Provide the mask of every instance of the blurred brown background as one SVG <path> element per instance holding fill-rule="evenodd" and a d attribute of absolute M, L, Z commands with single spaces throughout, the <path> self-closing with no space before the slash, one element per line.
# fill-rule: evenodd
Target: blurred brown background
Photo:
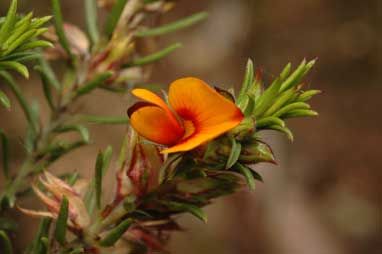
<path fill-rule="evenodd" d="M 208 20 L 192 28 L 163 38 L 158 43 L 162 46 L 178 41 L 184 43 L 184 47 L 156 66 L 151 82 L 165 84 L 182 76 L 197 76 L 213 84 L 239 87 L 241 82 L 247 57 L 253 58 L 256 64 L 264 69 L 265 79 L 269 80 L 279 73 L 285 64 L 290 61 L 296 66 L 303 58 L 318 58 L 317 64 L 307 78 L 308 86 L 323 90 L 322 94 L 313 99 L 312 105 L 320 114 L 319 118 L 289 121 L 289 125 L 295 134 L 295 142 L 291 145 L 284 136 L 275 133 L 267 134 L 265 139 L 274 146 L 279 165 L 259 165 L 258 169 L 264 176 L 266 184 L 259 184 L 254 192 L 244 192 L 219 200 L 207 208 L 209 221 L 206 226 L 189 215 L 179 218 L 189 232 L 174 234 L 170 249 L 175 253 L 266 254 L 371 254 L 382 253 L 382 167 L 380 146 L 382 142 L 381 127 L 382 90 L 381 63 L 381 20 L 382 4 L 380 0 L 359 1 L 353 0 L 248 0 L 224 1 L 220 0 L 188 1 L 184 0 L 162 20 L 167 22 L 197 11 L 206 10 L 211 14 Z M 79 170 L 86 176 L 92 175 L 95 153 L 110 143 L 117 151 L 125 126 L 94 126 L 90 130 L 95 144 L 77 151 L 52 166 L 51 171 Z M 91 96 L 81 105 L 83 113 L 124 115 L 129 104 L 129 98 L 100 91 Z M 0 127 L 12 136 L 12 165 L 16 167 L 23 157 L 20 142 L 25 126 L 19 107 L 14 106 L 10 112 L 0 109 Z M 82 1 L 74 0 L 63 1 L 65 20 L 83 26 Z M 19 234 L 20 246 L 25 245 L 32 237 L 37 221 L 18 214 L 21 225 Z M 36 15 L 50 14 L 49 0 L 20 0 L 22 10 L 34 10 Z M 42 92 L 36 76 L 30 82 L 22 81 L 23 87 L 29 98 L 40 99 Z M 0 9 L 2 14 L 9 1 L 1 0 Z M 25 204 L 34 207 L 32 200 Z"/>

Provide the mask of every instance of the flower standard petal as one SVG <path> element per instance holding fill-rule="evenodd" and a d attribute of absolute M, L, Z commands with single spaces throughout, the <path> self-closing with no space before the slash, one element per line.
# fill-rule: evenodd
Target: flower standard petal
<path fill-rule="evenodd" d="M 170 153 L 190 150 L 222 134 L 237 126 L 243 118 L 243 115 L 239 108 L 232 102 L 222 96 L 200 79 L 189 77 L 191 78 L 184 78 L 174 81 L 170 86 L 169 97 L 169 101 L 172 107 L 183 121 L 192 121 L 194 132 L 190 135 L 174 146 L 161 152 L 166 153 Z"/>

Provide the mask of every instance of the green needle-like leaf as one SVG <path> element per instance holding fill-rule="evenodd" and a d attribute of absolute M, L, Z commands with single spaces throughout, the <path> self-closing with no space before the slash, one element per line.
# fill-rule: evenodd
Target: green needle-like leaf
<path fill-rule="evenodd" d="M 117 0 L 115 4 L 113 6 L 111 11 L 108 15 L 106 19 L 105 26 L 104 30 L 105 30 L 106 35 L 110 38 L 111 37 L 116 26 L 119 20 L 124 7 L 128 0 Z"/>
<path fill-rule="evenodd" d="M 283 133 L 287 135 L 288 139 L 292 142 L 293 142 L 294 138 L 293 134 L 290 129 L 286 127 L 282 127 L 278 125 L 271 125 L 273 126 L 269 126 L 268 129 L 270 129 L 278 131 Z"/>
<path fill-rule="evenodd" d="M 4 71 L 0 71 L 0 77 L 3 77 L 7 82 L 13 93 L 15 94 L 16 98 L 18 101 L 25 114 L 28 121 L 32 126 L 35 126 L 36 123 L 34 123 L 32 114 L 31 109 L 20 89 L 16 82 L 11 75 Z"/>
<path fill-rule="evenodd" d="M 299 101 L 303 102 L 308 100 L 312 98 L 312 96 L 316 95 L 317 94 L 321 93 L 321 91 L 319 90 L 310 90 L 303 92 L 300 96 L 299 94 L 298 101 Z"/>
<path fill-rule="evenodd" d="M 231 138 L 231 142 L 232 144 L 230 153 L 228 159 L 226 163 L 226 169 L 228 169 L 232 167 L 238 160 L 241 152 L 241 144 L 238 142 L 233 138 Z"/>
<path fill-rule="evenodd" d="M 29 78 L 29 72 L 26 66 L 17 62 L 13 61 L 2 61 L 4 62 L 0 62 L 0 70 L 13 70 L 17 72 L 23 76 L 23 77 L 28 78 Z"/>
<path fill-rule="evenodd" d="M 75 131 L 79 133 L 83 142 L 85 143 L 89 143 L 90 139 L 90 137 L 89 132 L 87 128 L 81 125 L 68 125 L 64 126 L 60 126 L 59 128 L 54 129 L 54 131 L 58 133 L 62 133 L 66 132 Z"/>
<path fill-rule="evenodd" d="M 130 218 L 128 218 L 120 223 L 119 225 L 115 227 L 110 231 L 108 235 L 107 235 L 100 241 L 100 245 L 104 247 L 108 247 L 114 245 L 122 236 L 129 228 L 134 221 Z"/>
<path fill-rule="evenodd" d="M 87 28 L 90 40 L 93 46 L 97 44 L 99 39 L 98 25 L 97 8 L 97 0 L 85 0 L 85 13 Z"/>
<path fill-rule="evenodd" d="M 287 102 L 296 92 L 294 88 L 290 89 L 281 94 L 276 98 L 275 99 L 272 105 L 268 108 L 264 114 L 264 116 L 270 116 L 287 103 Z"/>
<path fill-rule="evenodd" d="M 260 117 L 272 104 L 278 93 L 281 85 L 281 83 L 280 79 L 276 79 L 268 89 L 266 89 L 264 93 L 259 97 L 258 102 L 256 102 L 255 115 L 256 117 Z"/>
<path fill-rule="evenodd" d="M 266 129 L 267 127 L 275 125 L 280 125 L 278 126 L 284 127 L 285 125 L 284 121 L 276 117 L 272 116 L 268 117 L 262 118 L 256 122 L 256 127 L 258 130 L 262 129 Z"/>
<path fill-rule="evenodd" d="M 127 64 L 128 67 L 133 66 L 139 66 L 149 64 L 160 60 L 167 56 L 177 49 L 182 47 L 182 44 L 180 43 L 176 43 L 174 44 L 169 46 L 157 52 L 138 59 L 132 61 L 131 63 Z"/>
<path fill-rule="evenodd" d="M 64 29 L 64 23 L 61 9 L 60 0 L 52 0 L 52 9 L 54 18 L 54 22 L 56 31 L 59 41 L 61 45 L 64 49 L 66 53 L 70 56 L 72 56 L 69 45 Z"/>
<path fill-rule="evenodd" d="M 200 12 L 179 20 L 172 23 L 163 25 L 155 28 L 143 30 L 136 33 L 136 36 L 141 37 L 146 37 L 163 35 L 169 33 L 177 31 L 181 29 L 183 29 L 193 25 L 207 18 L 208 14 L 205 12 Z"/>
<path fill-rule="evenodd" d="M 48 254 L 46 246 L 43 244 L 42 239 L 43 238 L 47 236 L 48 236 L 50 227 L 52 220 L 51 218 L 42 218 L 40 222 L 39 227 L 34 240 L 32 244 L 31 253 L 34 254 Z"/>
<path fill-rule="evenodd" d="M 125 124 L 129 123 L 129 118 L 127 117 L 117 117 L 103 116 L 85 115 L 81 115 L 79 118 L 83 121 L 94 124 L 105 124 L 109 125 L 120 124 Z"/>
<path fill-rule="evenodd" d="M 302 102 L 294 102 L 296 103 L 292 103 L 282 108 L 273 114 L 273 116 L 278 117 L 282 117 L 289 112 L 298 109 L 309 109 L 310 107 L 310 105 L 306 103 Z"/>
<path fill-rule="evenodd" d="M 101 152 L 99 152 L 97 156 L 95 168 L 95 184 L 96 200 L 96 204 L 98 209 L 102 208 L 101 207 L 101 201 L 102 187 L 103 169 L 103 153 Z"/>
<path fill-rule="evenodd" d="M 9 150 L 8 139 L 4 132 L 0 129 L 0 133 L 1 149 L 2 153 L 1 155 L 3 163 L 2 162 L 4 176 L 7 178 L 9 177 Z"/>
<path fill-rule="evenodd" d="M 247 182 L 248 186 L 250 190 L 254 190 L 255 188 L 255 179 L 253 175 L 252 174 L 252 170 L 245 166 L 239 163 L 237 163 L 234 165 L 234 169 L 240 172 L 245 178 Z"/>
<path fill-rule="evenodd" d="M 238 104 L 241 109 L 243 109 L 242 100 L 243 100 L 245 95 L 248 91 L 249 86 L 253 83 L 254 75 L 254 70 L 253 63 L 251 59 L 248 59 L 246 67 L 246 70 L 244 78 L 241 89 L 238 96 L 237 101 Z"/>
<path fill-rule="evenodd" d="M 181 212 L 188 212 L 195 216 L 196 217 L 201 220 L 205 223 L 207 223 L 207 216 L 201 208 L 197 206 L 191 204 L 185 203 L 176 202 L 172 201 L 164 201 L 163 204 L 167 206 L 170 209 Z"/>
<path fill-rule="evenodd" d="M 48 62 L 43 58 L 45 57 L 40 57 L 39 60 L 40 68 L 39 66 L 36 70 L 40 72 L 44 77 L 46 80 L 47 84 L 48 84 L 53 87 L 57 90 L 59 90 L 61 89 L 61 85 L 56 76 L 52 68 Z"/>
<path fill-rule="evenodd" d="M 6 94 L 2 91 L 0 89 L 0 104 L 2 104 L 5 108 L 9 109 L 11 105 L 10 101 Z"/>
<path fill-rule="evenodd" d="M 67 198 L 65 197 L 67 196 L 63 196 L 61 203 L 61 205 L 57 219 L 55 231 L 55 237 L 57 241 L 58 242 L 62 245 L 65 245 L 66 241 L 66 237 L 67 223 L 69 212 L 69 203 Z"/>
<path fill-rule="evenodd" d="M 304 109 L 294 109 L 296 110 L 292 110 L 287 113 L 283 115 L 283 118 L 303 117 L 313 117 L 318 115 L 318 113 L 316 111 Z"/>
<path fill-rule="evenodd" d="M 4 22 L 0 30 L 0 45 L 7 39 L 16 21 L 17 15 L 16 16 L 17 6 L 17 0 L 12 0 L 11 4 Z"/>
<path fill-rule="evenodd" d="M 18 51 L 23 51 L 36 48 L 42 48 L 53 47 L 53 44 L 50 42 L 42 40 L 35 40 L 37 41 L 33 41 L 26 43 L 20 47 L 19 46 Z"/>
<path fill-rule="evenodd" d="M 103 84 L 104 84 L 105 81 L 110 78 L 113 74 L 112 72 L 105 72 L 101 74 L 100 74 L 90 81 L 86 83 L 77 90 L 77 96 L 82 96 L 90 92 Z"/>

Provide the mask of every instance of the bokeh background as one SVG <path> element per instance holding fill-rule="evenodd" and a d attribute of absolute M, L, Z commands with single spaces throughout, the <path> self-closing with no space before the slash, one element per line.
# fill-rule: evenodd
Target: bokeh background
<path fill-rule="evenodd" d="M 238 87 L 241 83 L 247 58 L 251 57 L 257 66 L 262 66 L 266 80 L 270 80 L 279 73 L 287 62 L 292 62 L 295 66 L 304 58 L 317 58 L 317 64 L 307 78 L 307 85 L 324 92 L 312 100 L 312 105 L 320 114 L 319 118 L 293 120 L 288 123 L 295 134 L 295 141 L 291 145 L 282 134 L 268 133 L 264 137 L 274 148 L 278 166 L 261 164 L 257 167 L 266 180 L 264 184 L 259 183 L 254 192 L 243 192 L 218 200 L 206 209 L 210 221 L 205 225 L 189 215 L 178 218 L 188 231 L 174 234 L 170 246 L 173 253 L 268 254 L 372 254 L 382 253 L 382 167 L 381 148 L 382 140 L 381 117 L 382 101 L 381 48 L 382 2 L 378 0 L 357 1 L 353 0 L 237 0 L 233 1 L 211 0 L 183 0 L 161 21 L 168 22 L 197 11 L 207 10 L 210 14 L 208 20 L 192 28 L 160 39 L 159 46 L 165 46 L 172 42 L 180 41 L 186 46 L 155 66 L 150 82 L 157 84 L 166 84 L 177 78 L 190 75 L 199 77 L 212 84 Z M 95 155 L 99 149 L 111 144 L 118 149 L 126 126 L 91 126 L 91 133 L 95 143 L 73 153 L 53 165 L 50 170 L 54 172 L 78 170 L 86 177 L 92 175 Z M 79 106 L 82 112 L 103 115 L 124 115 L 131 101 L 129 96 L 120 96 L 98 91 Z M 23 157 L 21 141 L 26 126 L 19 108 L 15 105 L 10 112 L 0 109 L 0 127 L 11 135 L 12 164 L 16 169 Z M 63 6 L 65 19 L 84 28 L 83 1 L 65 0 Z M 37 222 L 18 213 L 14 215 L 21 224 L 18 234 L 18 247 L 23 247 L 33 236 Z M 20 0 L 21 10 L 33 10 L 36 15 L 50 15 L 49 0 Z M 28 98 L 39 100 L 42 96 L 38 78 L 34 75 L 30 81 L 19 80 Z M 0 5 L 1 14 L 5 11 L 9 1 L 1 0 Z M 25 201 L 25 206 L 36 207 L 35 200 Z M 113 189 L 112 176 L 108 186 Z"/>

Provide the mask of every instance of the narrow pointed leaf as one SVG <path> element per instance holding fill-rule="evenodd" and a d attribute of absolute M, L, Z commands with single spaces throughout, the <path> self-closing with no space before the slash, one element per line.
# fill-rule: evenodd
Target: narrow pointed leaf
<path fill-rule="evenodd" d="M 46 246 L 42 243 L 42 238 L 48 236 L 50 227 L 52 220 L 51 218 L 42 218 L 35 238 L 32 244 L 31 254 L 47 254 L 47 250 Z"/>
<path fill-rule="evenodd" d="M 105 72 L 101 74 L 100 74 L 90 81 L 86 83 L 77 90 L 77 96 L 81 96 L 86 94 L 90 92 L 100 86 L 103 85 L 106 80 L 110 78 L 113 74 L 112 72 Z"/>
<path fill-rule="evenodd" d="M 103 156 L 102 152 L 99 152 L 97 156 L 95 168 L 95 186 L 96 202 L 97 208 L 100 209 L 101 207 L 101 202 L 102 186 L 103 171 L 102 173 L 103 167 Z"/>
<path fill-rule="evenodd" d="M 265 91 L 261 96 L 256 103 L 255 114 L 256 117 L 258 117 L 262 115 L 272 104 L 278 93 L 281 85 L 281 81 L 279 78 L 275 80 L 269 88 L 265 90 Z"/>
<path fill-rule="evenodd" d="M 282 118 L 286 118 L 303 117 L 311 117 L 318 116 L 318 113 L 316 111 L 304 109 L 297 109 L 290 111 L 282 116 L 284 117 Z"/>
<path fill-rule="evenodd" d="M 61 85 L 58 80 L 49 63 L 42 57 L 40 57 L 39 60 L 40 67 L 37 69 L 43 76 L 44 74 L 44 78 L 49 85 L 53 87 L 57 90 L 60 90 L 61 86 Z"/>
<path fill-rule="evenodd" d="M 66 132 L 75 131 L 79 133 L 83 142 L 85 143 L 89 143 L 90 139 L 90 137 L 89 132 L 87 128 L 81 125 L 68 125 L 66 126 L 62 126 L 54 130 L 54 131 L 58 133 L 62 133 Z"/>
<path fill-rule="evenodd" d="M 290 64 L 292 63 L 288 63 L 284 68 L 281 73 L 280 76 L 280 80 L 283 81 L 286 79 L 289 74 L 291 70 L 292 65 Z"/>
<path fill-rule="evenodd" d="M 312 98 L 312 96 L 316 95 L 317 94 L 321 93 L 321 91 L 319 90 L 310 90 L 303 92 L 300 96 L 299 94 L 298 101 L 299 101 L 303 102 L 308 100 Z"/>
<path fill-rule="evenodd" d="M 10 7 L 9 7 L 7 15 L 4 22 L 1 27 L 0 32 L 0 45 L 6 40 L 14 25 L 16 21 L 17 16 L 16 11 L 17 13 L 17 0 L 12 0 Z"/>
<path fill-rule="evenodd" d="M 167 206 L 170 209 L 175 211 L 184 212 L 188 212 L 195 216 L 196 217 L 201 220 L 205 223 L 207 223 L 207 216 L 201 208 L 197 206 L 191 204 L 185 203 L 176 202 L 172 201 L 166 201 L 162 203 Z"/>
<path fill-rule="evenodd" d="M 293 142 L 294 138 L 293 134 L 290 129 L 286 127 L 282 127 L 278 125 L 273 125 L 267 128 L 278 131 L 283 133 L 287 135 L 288 139 L 292 142 Z"/>
<path fill-rule="evenodd" d="M 60 43 L 61 45 L 69 56 L 72 56 L 67 38 L 64 29 L 64 23 L 61 9 L 60 0 L 52 0 L 52 10 L 53 12 L 55 29 Z"/>
<path fill-rule="evenodd" d="M 85 0 L 85 11 L 86 23 L 89 36 L 91 42 L 93 46 L 97 44 L 99 39 L 98 25 L 97 8 L 97 0 Z"/>
<path fill-rule="evenodd" d="M 274 115 L 276 117 L 282 117 L 289 112 L 298 109 L 309 109 L 310 107 L 310 105 L 306 103 L 302 102 L 294 102 L 296 103 L 292 103 L 280 109 L 272 115 Z"/>
<path fill-rule="evenodd" d="M 239 107 L 242 106 L 242 101 L 245 95 L 248 91 L 248 87 L 253 83 L 254 74 L 254 70 L 253 63 L 251 59 L 248 59 L 246 67 L 246 70 L 243 82 L 237 100 L 239 104 Z"/>
<path fill-rule="evenodd" d="M 94 124 L 111 124 L 109 125 L 118 124 L 125 124 L 129 123 L 129 118 L 127 117 L 116 117 L 104 116 L 86 115 L 81 115 L 80 118 L 83 121 Z"/>
<path fill-rule="evenodd" d="M 117 0 L 115 4 L 113 6 L 111 11 L 108 15 L 106 19 L 105 26 L 104 30 L 105 30 L 106 35 L 110 38 L 118 22 L 125 5 L 126 4 L 128 0 Z"/>
<path fill-rule="evenodd" d="M 226 163 L 226 169 L 228 169 L 232 167 L 237 161 L 239 158 L 241 151 L 241 144 L 238 142 L 233 138 L 231 138 L 231 143 L 232 143 L 231 147 L 231 151 L 229 155 L 228 159 Z"/>
<path fill-rule="evenodd" d="M 55 239 L 62 245 L 64 245 L 66 242 L 66 236 L 67 224 L 69 212 L 69 203 L 67 198 L 65 197 L 67 196 L 63 196 L 61 203 L 61 205 L 57 219 L 55 231 Z"/>
<path fill-rule="evenodd" d="M 15 95 L 16 98 L 24 112 L 25 115 L 29 123 L 34 126 L 36 124 L 33 122 L 33 118 L 32 113 L 30 107 L 27 102 L 19 87 L 16 82 L 10 74 L 4 71 L 0 71 L 0 77 L 4 78 L 12 91 Z"/>
<path fill-rule="evenodd" d="M 307 73 L 313 66 L 315 64 L 315 60 L 309 61 L 311 62 L 306 63 L 306 60 L 304 59 L 294 72 L 285 80 L 281 86 L 280 91 L 282 92 L 287 90 L 291 88 L 297 84 Z"/>
<path fill-rule="evenodd" d="M 9 109 L 11 105 L 10 101 L 6 94 L 2 91 L 0 89 L 0 102 L 5 108 Z"/>
<path fill-rule="evenodd" d="M 195 24 L 207 18 L 208 14 L 205 12 L 201 12 L 192 15 L 188 17 L 182 19 L 169 24 L 167 24 L 154 28 L 140 31 L 136 33 L 136 36 L 141 37 L 146 37 L 163 35 L 169 33 L 174 32 L 178 30 L 186 28 Z"/>
<path fill-rule="evenodd" d="M 53 44 L 50 42 L 42 40 L 35 40 L 37 41 L 33 41 L 26 43 L 20 47 L 19 46 L 18 51 L 23 51 L 36 48 L 42 48 L 53 47 Z"/>
<path fill-rule="evenodd" d="M 4 132 L 0 129 L 0 133 L 1 149 L 1 156 L 3 163 L 2 162 L 3 169 L 3 173 L 6 179 L 7 178 L 9 177 L 9 150 L 8 139 Z"/>
<path fill-rule="evenodd" d="M 279 95 L 274 101 L 272 105 L 268 108 L 264 114 L 264 116 L 270 116 L 274 113 L 279 109 L 284 106 L 287 102 L 296 92 L 293 88 L 292 88 Z"/>
<path fill-rule="evenodd" d="M 256 122 L 256 128 L 259 129 L 265 129 L 270 126 L 277 125 L 284 127 L 285 125 L 284 121 L 283 121 L 277 117 L 270 116 L 270 117 L 261 118 L 261 119 Z"/>
<path fill-rule="evenodd" d="M 158 61 L 167 56 L 177 49 L 182 47 L 182 44 L 180 43 L 176 43 L 174 44 L 169 46 L 157 52 L 146 56 L 135 60 L 133 61 L 129 64 L 126 66 L 139 66 L 149 64 Z"/>
<path fill-rule="evenodd" d="M 250 169 L 243 165 L 239 163 L 238 163 L 234 165 L 234 169 L 241 173 L 245 178 L 247 183 L 250 190 L 254 190 L 255 188 L 255 179 L 253 175 L 252 174 L 251 169 Z"/>
<path fill-rule="evenodd" d="M 23 77 L 28 78 L 29 78 L 29 72 L 26 66 L 17 62 L 13 61 L 3 61 L 1 62 L 0 63 L 0 70 L 13 70 L 17 72 L 23 76 Z"/>
<path fill-rule="evenodd" d="M 100 245 L 104 247 L 108 247 L 114 245 L 123 235 L 129 228 L 134 221 L 130 218 L 123 220 L 118 226 L 117 226 L 112 229 L 100 242 Z"/>

